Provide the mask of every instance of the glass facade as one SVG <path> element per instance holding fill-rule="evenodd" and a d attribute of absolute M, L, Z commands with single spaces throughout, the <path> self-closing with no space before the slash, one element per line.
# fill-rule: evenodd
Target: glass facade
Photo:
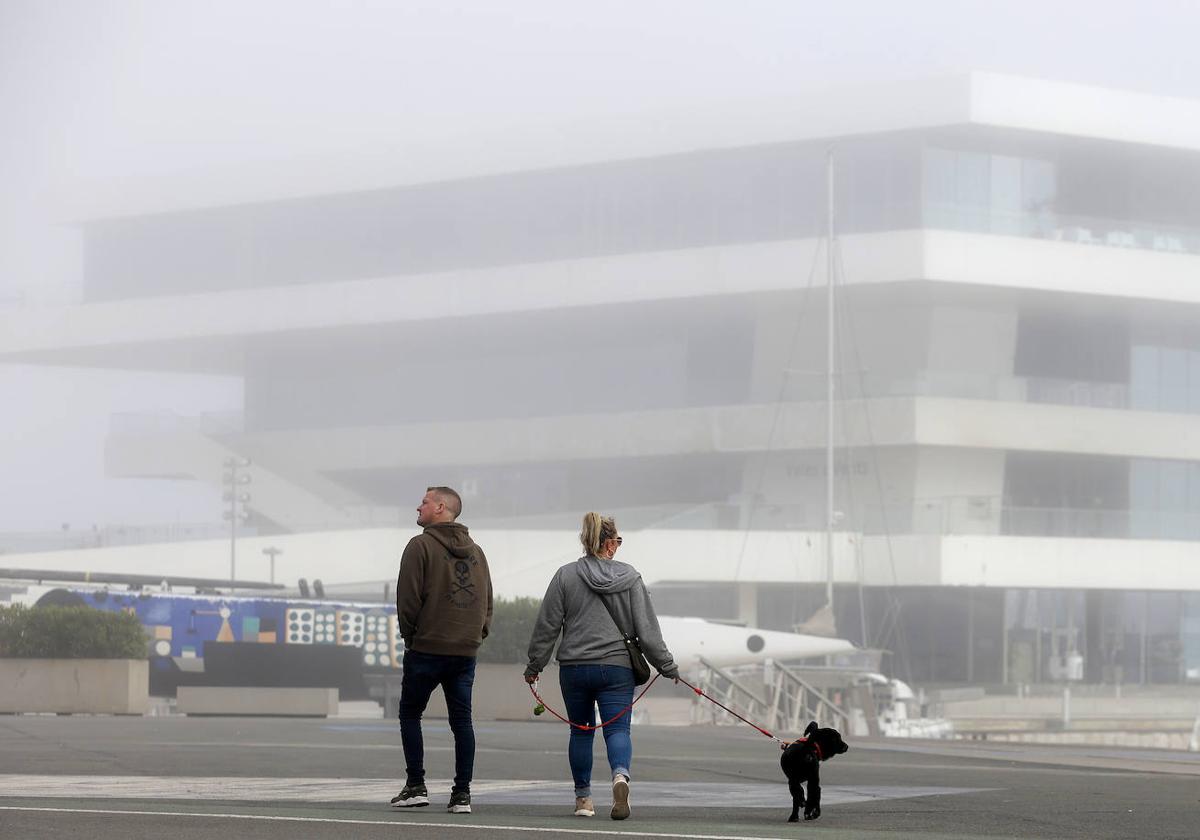
<path fill-rule="evenodd" d="M 1041 453 L 1011 452 L 1006 456 L 1004 493 L 1000 533 L 1016 535 L 1119 539 L 1200 540 L 1200 462 Z"/>
<path fill-rule="evenodd" d="M 826 223 L 826 141 L 762 145 L 450 181 L 90 223 L 85 236 L 85 299 L 100 300 L 344 280 L 816 236 Z M 935 131 L 838 138 L 835 149 L 838 230 L 843 233 L 938 228 L 1200 254 L 1200 167 L 1186 155 L 1165 165 L 1128 158 L 1116 145 L 1100 152 L 1072 141 L 1052 141 L 1033 135 L 990 140 L 984 132 Z"/>
<path fill-rule="evenodd" d="M 1088 675 L 1089 681 L 1109 683 L 1146 682 L 1147 675 L 1143 670 L 1144 655 L 1143 640 L 1145 632 L 1147 600 L 1145 593 L 1106 591 L 1095 593 L 1096 597 L 1089 599 L 1089 607 L 1098 611 L 1093 618 L 1096 629 L 1089 640 L 1099 649 L 1098 670 L 1094 667 Z"/>
<path fill-rule="evenodd" d="M 1200 413 L 1200 347 L 1159 346 L 1139 343 L 1130 348 L 1130 407 L 1134 409 L 1180 413 Z"/>
<path fill-rule="evenodd" d="M 1057 192 L 1056 171 L 1053 161 L 973 151 L 928 147 L 923 152 L 923 222 L 926 227 L 1027 236 L 1050 237 L 1055 227 L 1053 209 Z"/>
<path fill-rule="evenodd" d="M 826 144 L 810 142 L 757 146 L 504 175 L 96 223 L 86 228 L 85 297 L 91 301 L 380 277 L 819 236 L 827 219 Z M 837 146 L 837 214 L 840 232 L 913 229 L 920 225 L 920 146 L 912 136 L 886 136 L 842 140 Z"/>
<path fill-rule="evenodd" d="M 1200 463 L 1143 459 L 1131 459 L 1130 464 L 1130 521 L 1129 536 L 1133 538 L 1160 539 L 1200 540 Z"/>
<path fill-rule="evenodd" d="M 1086 636 L 1083 632 L 1086 612 L 1084 593 L 1072 591 L 1011 589 L 1006 591 L 1003 630 L 1007 654 L 1006 667 L 1006 681 L 1016 683 L 1039 683 L 1082 678 L 1082 669 L 1088 653 Z"/>
<path fill-rule="evenodd" d="M 922 154 L 922 219 L 925 227 L 1033 237 L 1107 246 L 1141 248 L 1180 253 L 1200 253 L 1200 209 L 1194 197 L 1198 169 L 1192 159 L 1176 159 L 1174 171 L 1158 162 L 1140 161 L 1122 154 L 1119 148 L 1067 147 L 1030 153 L 987 147 L 965 148 L 931 141 Z"/>
<path fill-rule="evenodd" d="M 1130 328 L 1127 316 L 1107 314 L 1084 316 L 1063 308 L 1040 309 L 1030 306 L 1019 311 L 1013 374 L 1035 382 L 1069 384 L 1081 389 L 1128 384 L 1130 377 Z M 1038 401 L 1036 390 L 1029 398 Z M 1127 407 L 1123 404 L 1109 407 Z"/>
<path fill-rule="evenodd" d="M 1200 593 L 1190 592 L 1181 594 L 1182 602 L 1181 653 L 1185 681 L 1200 682 Z"/>
<path fill-rule="evenodd" d="M 1080 682 L 1108 684 L 1175 684 L 1200 681 L 1200 593 L 1126 591 L 915 587 L 887 590 L 867 586 L 861 594 L 852 585 L 835 588 L 835 612 L 838 634 L 866 647 L 885 650 L 894 657 L 897 676 L 917 683 L 1032 684 Z M 651 591 L 661 614 L 686 614 L 731 621 L 737 617 L 736 587 L 725 583 L 656 583 Z M 802 584 L 759 587 L 757 624 L 767 629 L 791 630 L 824 603 L 823 586 Z M 867 640 L 860 638 L 865 624 Z"/>
<path fill-rule="evenodd" d="M 1072 455 L 1056 453 L 1010 452 L 1006 456 L 1004 479 L 1004 499 L 1001 522 L 1001 533 L 1014 535 L 1107 538 L 1122 538 L 1128 535 L 1128 467 L 1125 459 Z"/>
<path fill-rule="evenodd" d="M 1035 683 L 1075 681 L 1110 684 L 1171 684 L 1200 681 L 1200 593 L 1105 591 L 1076 591 L 1012 589 L 1005 592 L 1004 645 L 1007 652 L 1006 683 Z"/>

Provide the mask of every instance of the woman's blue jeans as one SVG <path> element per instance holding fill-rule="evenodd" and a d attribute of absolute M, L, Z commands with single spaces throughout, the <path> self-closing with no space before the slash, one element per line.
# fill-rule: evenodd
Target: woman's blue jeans
<path fill-rule="evenodd" d="M 568 718 L 575 723 L 596 725 L 594 710 L 598 704 L 601 721 L 608 721 L 631 704 L 635 687 L 632 668 L 602 664 L 576 664 L 560 666 L 559 680 Z M 591 796 L 594 730 L 581 730 L 571 726 L 568 756 L 577 797 Z M 631 711 L 603 727 L 608 760 L 614 779 L 617 774 L 630 778 L 632 751 L 630 728 Z"/>

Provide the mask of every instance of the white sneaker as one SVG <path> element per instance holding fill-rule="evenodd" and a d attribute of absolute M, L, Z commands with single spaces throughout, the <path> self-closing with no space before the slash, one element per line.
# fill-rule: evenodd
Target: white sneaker
<path fill-rule="evenodd" d="M 593 817 L 595 813 L 593 802 L 590 797 L 576 797 L 574 815 L 582 817 Z"/>
<path fill-rule="evenodd" d="M 624 820 L 630 816 L 629 796 L 630 782 L 624 775 L 618 775 L 614 780 L 612 785 L 613 797 L 613 803 L 610 815 L 613 820 Z"/>

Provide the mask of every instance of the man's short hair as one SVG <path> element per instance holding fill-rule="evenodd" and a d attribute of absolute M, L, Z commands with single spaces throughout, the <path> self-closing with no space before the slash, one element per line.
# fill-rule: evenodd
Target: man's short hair
<path fill-rule="evenodd" d="M 455 519 L 462 513 L 462 501 L 460 495 L 450 487 L 442 486 L 427 487 L 427 492 L 433 493 L 444 503 Z"/>

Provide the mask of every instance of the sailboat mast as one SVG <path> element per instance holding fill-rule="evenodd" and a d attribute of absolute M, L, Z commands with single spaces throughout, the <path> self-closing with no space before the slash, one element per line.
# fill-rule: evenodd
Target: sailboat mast
<path fill-rule="evenodd" d="M 834 367 L 835 340 L 834 279 L 835 266 L 834 247 L 834 161 L 832 147 L 827 151 L 827 263 L 826 328 L 827 336 L 826 359 L 826 523 L 825 543 L 826 563 L 826 602 L 829 606 L 832 617 L 833 599 L 834 562 L 833 545 L 834 509 Z"/>

